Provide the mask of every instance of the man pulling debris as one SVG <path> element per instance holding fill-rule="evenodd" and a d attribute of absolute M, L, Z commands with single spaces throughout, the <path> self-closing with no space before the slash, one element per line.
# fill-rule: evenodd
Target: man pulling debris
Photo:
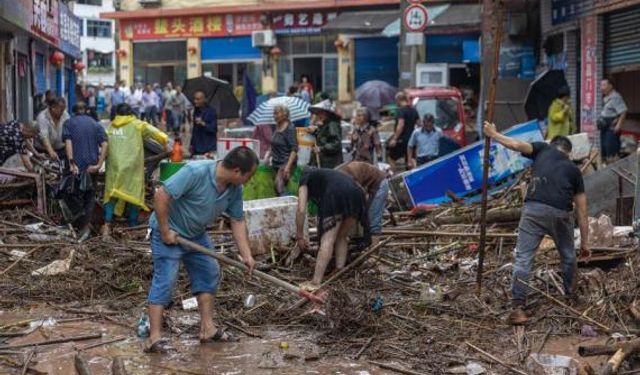
<path fill-rule="evenodd" d="M 219 265 L 215 259 L 201 253 L 190 251 L 177 243 L 177 235 L 210 249 L 212 245 L 206 231 L 207 226 L 215 221 L 218 216 L 225 212 L 231 217 L 231 230 L 243 261 L 251 273 L 255 265 L 249 245 L 243 211 L 242 185 L 248 181 L 256 171 L 258 159 L 254 152 L 246 147 L 238 147 L 229 152 L 222 161 L 204 160 L 189 163 L 168 180 L 156 191 L 154 199 L 155 210 L 150 219 L 150 226 L 152 230 L 151 243 L 154 272 L 149 297 L 150 336 L 145 345 L 145 352 L 166 352 L 171 349 L 168 341 L 161 338 L 161 332 L 164 307 L 172 301 L 172 290 L 177 279 L 180 260 L 184 263 L 190 278 L 192 292 L 197 298 L 201 320 L 200 343 L 236 341 L 231 334 L 215 326 L 212 315 L 213 309 L 213 297 L 217 290 L 220 277 Z"/>
<path fill-rule="evenodd" d="M 526 286 L 520 283 L 528 281 L 536 251 L 545 235 L 552 237 L 560 255 L 565 296 L 568 302 L 574 302 L 573 283 L 577 265 L 576 252 L 574 246 L 574 220 L 573 209 L 576 208 L 581 237 L 581 250 L 584 256 L 589 256 L 587 204 L 582 175 L 580 171 L 569 158 L 572 148 L 571 142 L 567 137 L 557 136 L 548 144 L 541 142 L 528 143 L 511 138 L 499 133 L 493 123 L 484 122 L 484 134 L 509 149 L 520 152 L 523 156 L 533 159 L 532 175 L 519 224 L 512 284 L 512 300 L 514 308 L 508 319 L 510 324 L 517 325 L 525 324 L 529 319 L 524 311 L 526 296 Z"/>

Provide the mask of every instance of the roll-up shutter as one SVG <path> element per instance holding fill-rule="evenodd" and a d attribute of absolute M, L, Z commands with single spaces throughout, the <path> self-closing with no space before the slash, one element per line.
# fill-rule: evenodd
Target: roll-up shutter
<path fill-rule="evenodd" d="M 373 37 L 371 38 L 359 38 L 355 40 L 355 88 L 370 80 L 382 80 L 394 86 L 398 86 L 398 37 Z"/>
<path fill-rule="evenodd" d="M 47 89 L 46 74 L 46 67 L 44 54 L 36 53 L 35 58 L 35 69 L 36 93 L 40 94 L 44 94 Z"/>
<path fill-rule="evenodd" d="M 640 32 L 640 7 L 625 9 L 619 12 L 608 14 L 606 17 L 605 32 L 606 30 L 605 57 L 606 68 L 610 72 L 615 71 L 627 66 L 636 66 L 640 65 Z"/>

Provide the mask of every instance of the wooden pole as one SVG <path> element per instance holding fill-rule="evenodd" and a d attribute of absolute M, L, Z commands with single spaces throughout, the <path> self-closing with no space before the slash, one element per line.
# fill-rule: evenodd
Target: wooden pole
<path fill-rule="evenodd" d="M 502 15 L 502 5 L 501 1 L 493 0 L 485 0 L 484 11 L 485 12 L 492 8 L 496 14 L 494 14 L 495 25 L 493 31 L 493 50 L 494 54 L 492 63 L 491 80 L 489 86 L 489 91 L 487 111 L 487 121 L 493 122 L 496 93 L 496 87 L 502 35 L 503 20 Z M 480 229 L 478 264 L 477 277 L 477 293 L 480 294 L 482 289 L 482 278 L 484 258 L 486 243 L 486 226 L 488 191 L 488 180 L 490 167 L 489 160 L 491 142 L 490 138 L 485 136 L 484 142 L 483 165 L 483 178 L 481 202 Z M 485 14 L 482 20 L 486 22 L 488 18 Z"/>

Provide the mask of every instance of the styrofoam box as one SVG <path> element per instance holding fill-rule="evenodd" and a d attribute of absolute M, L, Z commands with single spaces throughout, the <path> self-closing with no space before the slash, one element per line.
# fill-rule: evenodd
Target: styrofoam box
<path fill-rule="evenodd" d="M 248 138 L 219 138 L 217 141 L 217 154 L 219 159 L 224 158 L 228 152 L 237 147 L 244 146 L 248 147 L 253 150 L 257 153 L 259 152 L 259 141 L 254 139 Z"/>
<path fill-rule="evenodd" d="M 270 253 L 271 246 L 282 251 L 289 246 L 294 245 L 296 238 L 296 213 L 298 202 L 297 196 L 288 196 L 286 197 L 281 197 L 247 201 L 244 202 L 244 213 L 247 226 L 251 250 L 254 255 L 266 254 Z M 304 232 L 306 237 L 308 225 L 306 219 Z"/>

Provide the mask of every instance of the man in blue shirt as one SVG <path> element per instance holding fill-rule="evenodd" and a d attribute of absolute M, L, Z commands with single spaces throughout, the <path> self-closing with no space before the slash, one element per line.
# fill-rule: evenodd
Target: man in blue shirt
<path fill-rule="evenodd" d="M 124 103 L 126 98 L 125 93 L 125 92 L 120 89 L 120 83 L 116 82 L 113 90 L 110 97 L 111 106 L 110 113 L 110 120 L 114 119 L 116 115 L 116 107 L 120 104 Z"/>
<path fill-rule="evenodd" d="M 442 131 L 434 126 L 434 115 L 427 113 L 423 118 L 423 127 L 414 130 L 408 142 L 407 159 L 409 162 L 411 169 L 429 162 L 437 158 L 439 153 L 439 142 L 442 137 Z"/>
<path fill-rule="evenodd" d="M 177 278 L 180 260 L 184 263 L 190 278 L 192 292 L 197 298 L 201 318 L 200 343 L 216 341 L 234 341 L 234 337 L 215 326 L 212 317 L 214 295 L 217 290 L 220 277 L 219 267 L 216 260 L 204 254 L 188 250 L 177 243 L 177 235 L 208 248 L 213 248 L 206 231 L 207 226 L 215 221 L 220 214 L 227 213 L 231 219 L 231 230 L 242 259 L 251 272 L 255 265 L 250 248 L 243 214 L 242 185 L 248 181 L 256 171 L 258 159 L 255 153 L 247 147 L 238 147 L 229 152 L 222 161 L 206 160 L 190 162 L 168 180 L 155 192 L 154 203 L 155 210 L 150 219 L 150 226 L 152 230 L 151 243 L 154 272 L 149 297 L 150 336 L 145 345 L 145 352 L 165 352 L 172 350 L 169 341 L 161 338 L 163 310 L 172 300 L 172 290 Z"/>
<path fill-rule="evenodd" d="M 195 108 L 193 115 L 193 125 L 191 141 L 191 152 L 192 156 L 200 156 L 206 158 L 214 158 L 217 146 L 217 116 L 214 108 L 210 107 L 206 101 L 205 93 L 201 91 L 196 91 L 193 100 Z"/>
<path fill-rule="evenodd" d="M 86 105 L 82 102 L 78 102 L 72 109 L 74 116 L 65 122 L 63 126 L 62 139 L 65 144 L 65 150 L 72 174 L 81 178 L 87 173 L 91 183 L 82 190 L 78 191 L 77 196 L 72 197 L 66 202 L 70 207 L 80 212 L 78 216 L 73 222 L 74 226 L 80 230 L 80 241 L 86 240 L 90 233 L 89 226 L 95 205 L 96 194 L 93 182 L 93 177 L 101 168 L 107 156 L 107 136 L 103 127 L 86 113 Z"/>

